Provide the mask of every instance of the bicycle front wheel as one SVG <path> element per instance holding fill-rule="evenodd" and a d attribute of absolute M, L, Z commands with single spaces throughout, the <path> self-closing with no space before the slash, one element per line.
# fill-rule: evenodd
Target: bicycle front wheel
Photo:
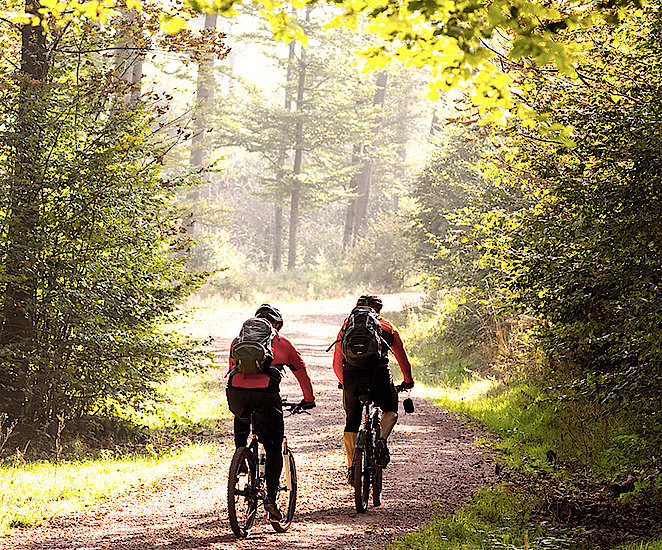
<path fill-rule="evenodd" d="M 296 509 L 297 483 L 296 468 L 293 454 L 288 448 L 283 457 L 283 469 L 281 475 L 276 499 L 278 507 L 284 517 L 279 521 L 274 521 L 270 520 L 271 524 L 275 531 L 280 532 L 284 532 L 288 530 L 291 524 Z"/>
<path fill-rule="evenodd" d="M 376 508 L 381 505 L 381 496 L 383 476 L 383 470 L 379 465 L 375 464 L 374 466 L 372 486 L 373 496 L 373 504 Z"/>
<path fill-rule="evenodd" d="M 256 517 L 258 500 L 258 493 L 256 475 L 256 467 L 254 455 L 247 447 L 241 447 L 235 451 L 231 462 L 228 479 L 228 512 L 230 524 L 233 532 L 239 538 L 245 538 L 253 525 Z"/>
<path fill-rule="evenodd" d="M 365 513 L 368 505 L 370 486 L 370 481 L 371 471 L 370 465 L 371 457 L 370 448 L 367 444 L 364 448 L 356 448 L 353 461 L 354 471 L 354 478 L 355 500 L 356 509 L 358 513 Z"/>

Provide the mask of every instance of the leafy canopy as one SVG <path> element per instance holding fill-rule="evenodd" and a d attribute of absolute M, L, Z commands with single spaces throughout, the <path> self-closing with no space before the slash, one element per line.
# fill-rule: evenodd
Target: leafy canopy
<path fill-rule="evenodd" d="M 617 25 L 628 13 L 641 9 L 641 0 L 614 0 L 598 3 L 578 3 L 561 0 L 555 2 L 514 0 L 411 0 L 400 2 L 385 0 L 252 0 L 270 24 L 276 38 L 286 41 L 299 40 L 305 44 L 307 38 L 288 8 L 315 4 L 327 6 L 329 27 L 345 26 L 354 28 L 367 22 L 369 32 L 379 36 L 381 44 L 360 52 L 365 70 L 379 69 L 392 60 L 398 60 L 410 65 L 432 69 L 429 98 L 436 99 L 440 91 L 460 86 L 471 90 L 473 100 L 486 122 L 503 122 L 512 115 L 530 119 L 537 118 L 533 110 L 517 100 L 516 89 L 507 73 L 513 65 L 532 64 L 571 76 L 575 76 L 576 64 L 584 49 L 582 30 L 604 24 Z M 42 18 L 10 8 L 0 12 L 0 17 L 19 23 L 63 25 L 75 17 L 104 20 L 109 13 L 126 8 L 143 9 L 140 1 L 93 0 L 88 2 L 51 0 L 40 0 Z M 160 16 L 163 31 L 176 34 L 187 25 L 191 10 L 232 16 L 242 0 L 186 0 L 184 5 L 175 3 Z"/>

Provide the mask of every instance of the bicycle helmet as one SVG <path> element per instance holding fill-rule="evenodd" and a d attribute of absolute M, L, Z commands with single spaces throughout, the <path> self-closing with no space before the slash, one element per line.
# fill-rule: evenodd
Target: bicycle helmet
<path fill-rule="evenodd" d="M 370 307 L 375 310 L 376 313 L 380 313 L 383 306 L 383 302 L 379 297 L 374 295 L 367 294 L 359 297 L 357 301 L 357 306 L 366 306 Z"/>
<path fill-rule="evenodd" d="M 261 304 L 255 313 L 255 317 L 264 318 L 271 322 L 274 326 L 277 331 L 281 329 L 283 325 L 283 319 L 280 311 L 276 308 L 269 304 Z"/>

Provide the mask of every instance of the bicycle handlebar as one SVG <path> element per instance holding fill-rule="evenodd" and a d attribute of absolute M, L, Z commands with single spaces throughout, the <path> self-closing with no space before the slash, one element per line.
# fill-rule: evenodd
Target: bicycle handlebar
<path fill-rule="evenodd" d="M 300 413 L 312 414 L 308 410 L 304 409 L 301 402 L 292 402 L 282 401 L 282 407 L 292 414 L 302 414 Z"/>

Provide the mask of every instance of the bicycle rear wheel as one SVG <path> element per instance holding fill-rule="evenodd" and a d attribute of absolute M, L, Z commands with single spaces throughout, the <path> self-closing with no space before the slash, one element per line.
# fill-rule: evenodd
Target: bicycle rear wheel
<path fill-rule="evenodd" d="M 280 532 L 284 532 L 288 530 L 291 524 L 296 509 L 297 483 L 296 468 L 293 454 L 288 448 L 283 456 L 284 462 L 276 498 L 278 507 L 284 517 L 279 521 L 274 521 L 270 520 L 271 524 L 275 531 Z"/>
<path fill-rule="evenodd" d="M 245 538 L 253 525 L 256 517 L 258 500 L 258 491 L 256 485 L 257 481 L 255 477 L 256 467 L 254 455 L 247 447 L 241 447 L 235 451 L 230 466 L 228 480 L 228 512 L 230 524 L 233 532 L 239 538 Z"/>
<path fill-rule="evenodd" d="M 370 468 L 371 455 L 369 446 L 366 441 L 366 445 L 362 448 L 356 448 L 353 461 L 354 471 L 354 478 L 355 500 L 356 509 L 358 513 L 365 513 L 368 505 L 370 486 Z"/>

